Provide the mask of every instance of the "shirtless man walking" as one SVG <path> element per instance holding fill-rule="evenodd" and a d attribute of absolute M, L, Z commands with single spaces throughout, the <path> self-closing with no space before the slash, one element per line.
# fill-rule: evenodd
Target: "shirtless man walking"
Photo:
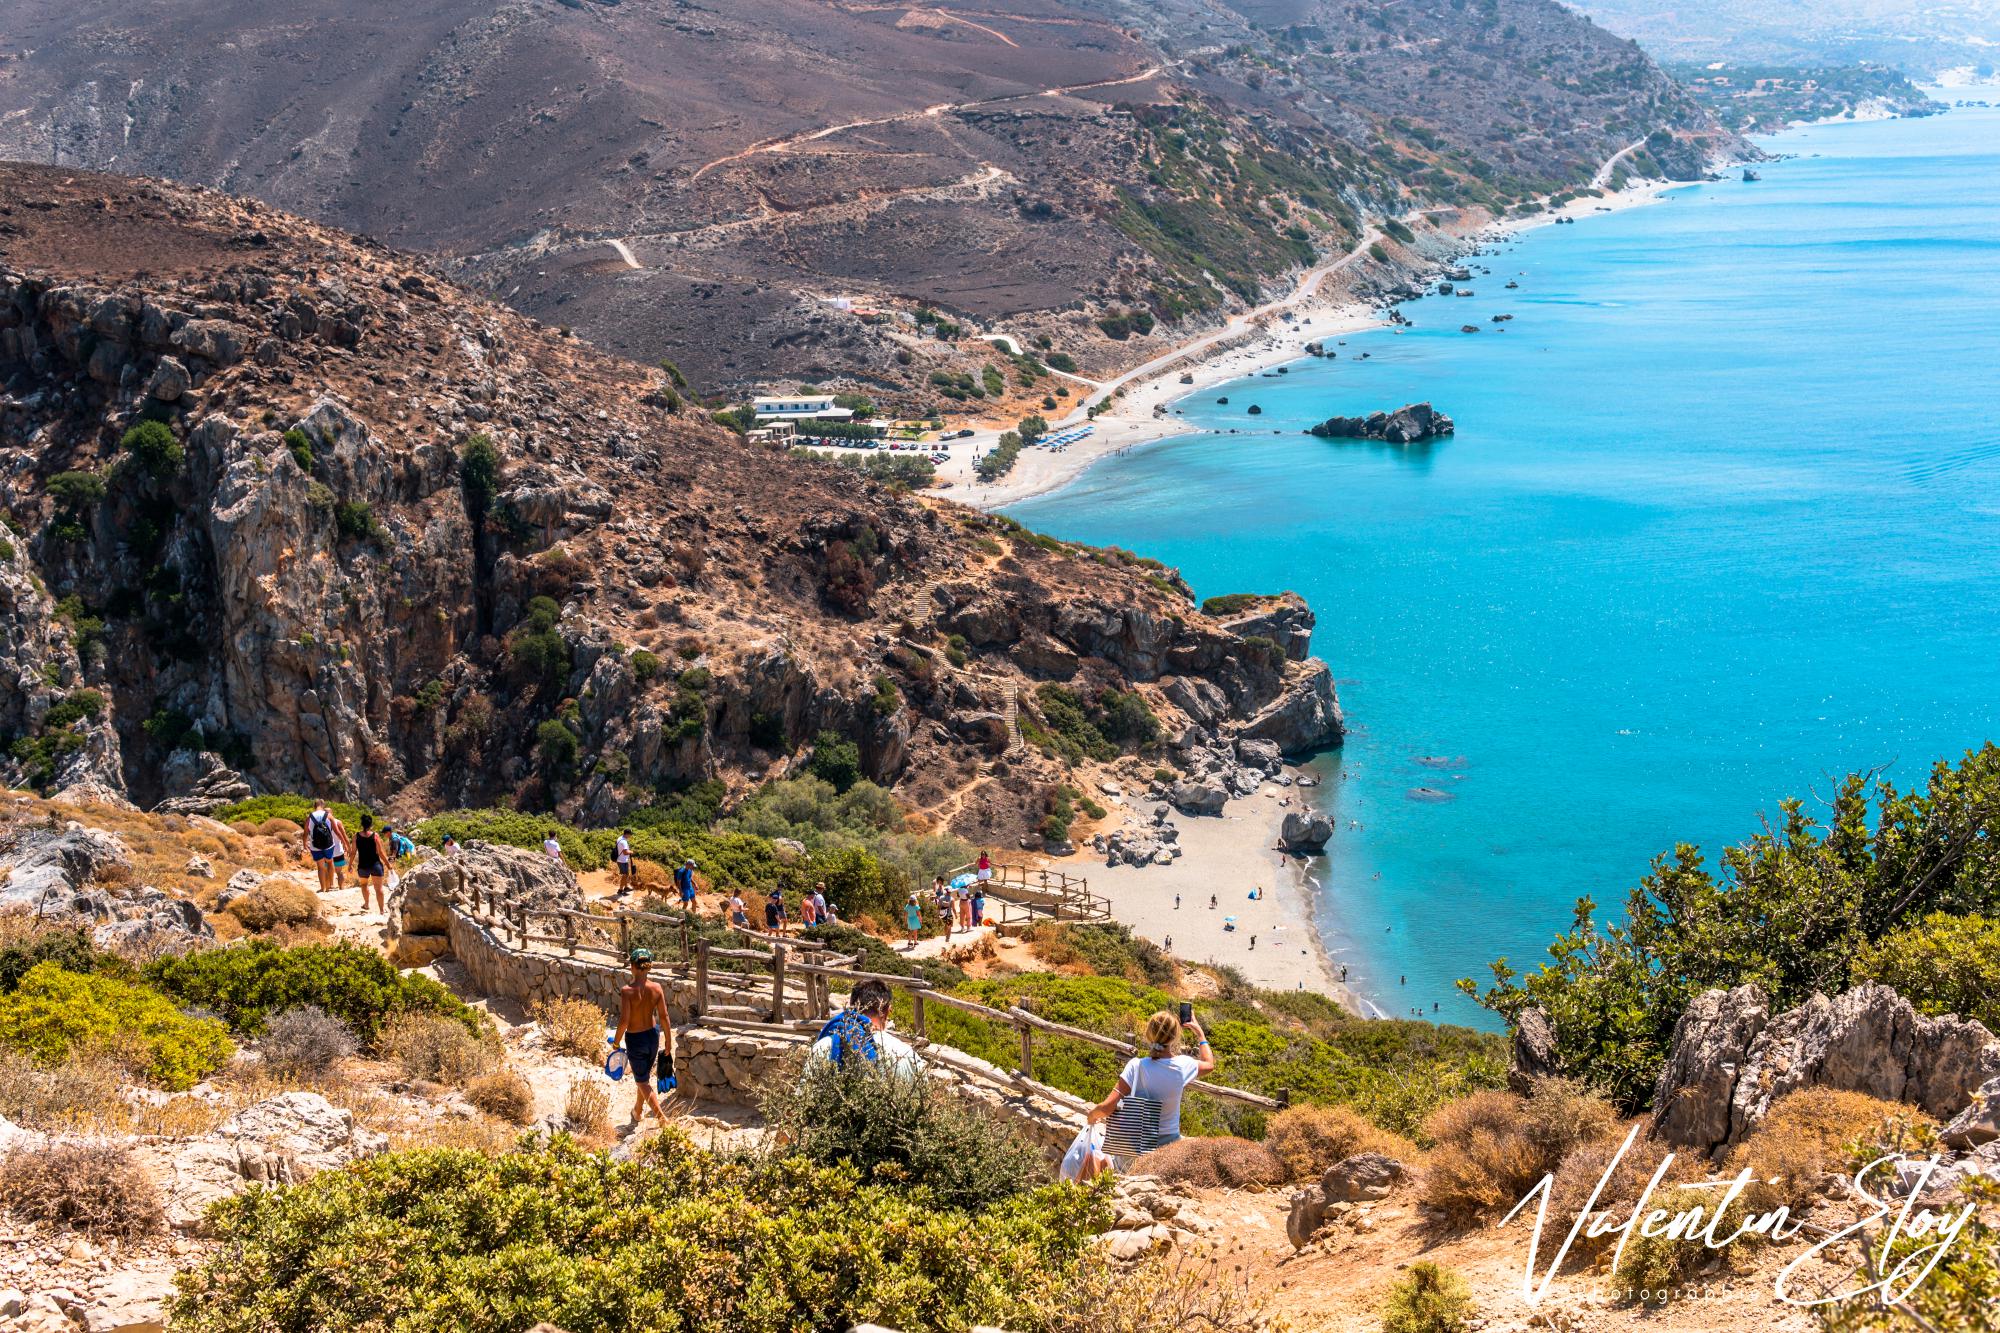
<path fill-rule="evenodd" d="M 631 1122 L 635 1129 L 648 1108 L 664 1124 L 665 1118 L 653 1081 L 656 1060 L 661 1080 L 673 1077 L 671 1024 L 662 987 L 648 976 L 652 961 L 651 951 L 642 947 L 633 949 L 629 956 L 631 978 L 621 989 L 619 1022 L 610 1043 L 615 1047 L 622 1044 L 627 1056 L 627 1069 L 634 1079 L 636 1093 Z"/>

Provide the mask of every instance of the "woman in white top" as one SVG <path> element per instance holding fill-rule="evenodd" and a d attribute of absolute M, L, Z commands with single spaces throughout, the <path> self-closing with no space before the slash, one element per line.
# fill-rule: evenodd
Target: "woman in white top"
<path fill-rule="evenodd" d="M 1179 1054 L 1183 1031 L 1175 1015 L 1163 1010 L 1148 1018 L 1143 1036 L 1150 1053 L 1145 1057 L 1135 1057 L 1126 1064 L 1111 1093 L 1087 1115 L 1087 1123 L 1096 1124 L 1108 1119 L 1124 1097 L 1135 1095 L 1152 1098 L 1160 1104 L 1160 1121 L 1153 1147 L 1165 1146 L 1179 1140 L 1182 1093 L 1188 1084 L 1212 1071 L 1217 1066 L 1209 1043 L 1198 1023 L 1189 1022 L 1186 1029 L 1196 1041 L 1195 1056 Z"/>

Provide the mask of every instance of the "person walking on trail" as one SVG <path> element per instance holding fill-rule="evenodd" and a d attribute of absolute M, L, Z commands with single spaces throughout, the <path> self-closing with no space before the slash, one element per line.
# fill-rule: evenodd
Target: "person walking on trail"
<path fill-rule="evenodd" d="M 751 928 L 751 923 L 744 900 L 739 891 L 732 891 L 728 904 L 728 917 L 730 925 L 746 930 Z"/>
<path fill-rule="evenodd" d="M 904 911 L 909 946 L 914 948 L 919 941 L 922 924 L 921 908 L 916 894 L 909 895 Z"/>
<path fill-rule="evenodd" d="M 766 898 L 764 909 L 766 930 L 771 933 L 784 935 L 787 918 L 781 890 L 774 887 Z"/>
<path fill-rule="evenodd" d="M 801 928 L 810 928 L 818 924 L 818 912 L 813 894 L 809 891 L 802 894 L 801 911 Z"/>
<path fill-rule="evenodd" d="M 985 897 L 983 886 L 975 887 L 971 901 L 972 926 L 977 927 L 984 926 Z"/>
<path fill-rule="evenodd" d="M 695 879 L 696 863 L 693 858 L 686 858 L 673 874 L 683 912 L 695 912 L 697 891 Z"/>
<path fill-rule="evenodd" d="M 869 1067 L 910 1077 L 920 1076 L 924 1065 L 916 1051 L 891 1030 L 890 1016 L 894 994 L 887 983 L 869 979 L 856 984 L 846 1008 L 828 1020 L 811 1046 L 811 1060 L 828 1062 L 838 1067 Z"/>
<path fill-rule="evenodd" d="M 556 835 L 552 831 L 544 840 L 542 846 L 545 856 L 554 864 L 560 866 L 565 864 L 562 848 Z"/>
<path fill-rule="evenodd" d="M 364 913 L 370 910 L 371 889 L 379 910 L 386 914 L 386 881 L 388 856 L 383 838 L 374 828 L 373 814 L 364 813 L 360 819 L 361 828 L 354 840 L 356 871 L 361 888 L 362 900 L 361 908 Z"/>
<path fill-rule="evenodd" d="M 618 883 L 617 896 L 624 897 L 630 894 L 635 885 L 631 846 L 629 839 L 629 829 L 621 829 L 614 848 L 614 858 Z"/>
<path fill-rule="evenodd" d="M 1190 1019 L 1184 1032 L 1195 1039 L 1194 1056 L 1182 1054 L 1183 1026 L 1175 1014 L 1161 1010 L 1147 1020 L 1142 1038 L 1147 1054 L 1129 1059 L 1110 1093 L 1086 1117 L 1087 1125 L 1106 1122 L 1125 1098 L 1133 1096 L 1149 1098 L 1159 1105 L 1159 1119 L 1147 1150 L 1169 1145 L 1181 1139 L 1180 1114 L 1183 1091 L 1191 1083 L 1217 1067 L 1210 1044 L 1199 1024 Z"/>
<path fill-rule="evenodd" d="M 631 1120 L 635 1128 L 648 1108 L 664 1124 L 665 1118 L 654 1082 L 655 1062 L 661 1082 L 673 1079 L 672 1030 L 663 988 L 648 975 L 653 961 L 651 951 L 640 946 L 629 953 L 630 979 L 620 990 L 620 1011 L 616 1030 L 610 1041 L 613 1047 L 622 1045 L 627 1057 L 627 1070 L 635 1079 L 635 1100 Z"/>
<path fill-rule="evenodd" d="M 345 830 L 340 820 L 328 807 L 324 799 L 317 799 L 306 820 L 302 833 L 304 850 L 314 865 L 321 893 L 344 886 Z"/>
<path fill-rule="evenodd" d="M 953 932 L 953 916 L 951 906 L 950 890 L 942 876 L 935 876 L 932 891 L 933 904 L 944 922 L 947 940 Z"/>
<path fill-rule="evenodd" d="M 817 920 L 821 924 L 831 923 L 834 919 L 825 896 L 825 885 L 823 881 L 817 883 L 810 896 Z"/>

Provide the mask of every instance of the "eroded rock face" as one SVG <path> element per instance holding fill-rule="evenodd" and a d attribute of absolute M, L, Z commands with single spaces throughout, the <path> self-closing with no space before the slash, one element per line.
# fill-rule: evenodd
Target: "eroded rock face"
<path fill-rule="evenodd" d="M 1870 982 L 1831 999 L 1818 994 L 1796 1008 L 1770 1017 L 1764 992 L 1752 985 L 1698 995 L 1676 1026 L 1673 1048 L 1655 1090 L 1655 1130 L 1671 1144 L 1711 1151 L 1739 1142 L 1786 1093 L 1808 1087 L 1827 1087 L 1912 1103 L 1940 1120 L 1953 1121 L 1988 1081 L 2000 1076 L 2000 1041 L 1979 1024 L 1951 1016 L 1925 1017 L 1892 989 Z"/>
<path fill-rule="evenodd" d="M 1560 1074 L 1555 1037 L 1545 1011 L 1538 1006 L 1520 1012 L 1514 1023 L 1512 1058 L 1508 1075 L 1510 1089 L 1521 1095 L 1527 1095 L 1537 1079 Z"/>
<path fill-rule="evenodd" d="M 481 889 L 537 911 L 556 908 L 582 910 L 585 901 L 574 873 L 536 851 L 474 840 L 466 843 L 449 856 L 422 848 L 418 863 L 402 873 L 388 903 L 390 957 L 401 967 L 423 966 L 449 952 L 450 903 L 467 889 Z"/>
<path fill-rule="evenodd" d="M 227 1119 L 211 1133 L 192 1140 L 146 1143 L 138 1149 L 141 1161 L 154 1177 L 164 1197 L 169 1225 L 182 1230 L 199 1229 L 208 1206 L 253 1184 L 290 1184 L 387 1149 L 386 1136 L 358 1127 L 351 1112 L 334 1106 L 318 1093 L 288 1092 L 244 1108 Z"/>

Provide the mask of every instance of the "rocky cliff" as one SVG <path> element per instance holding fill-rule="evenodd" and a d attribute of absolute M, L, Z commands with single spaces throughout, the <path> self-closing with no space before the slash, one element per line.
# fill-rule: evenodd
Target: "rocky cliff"
<path fill-rule="evenodd" d="M 0 551 L 0 722 L 12 744 L 9 780 L 153 802 L 243 790 L 315 789 L 428 806 L 508 802 L 600 820 L 710 778 L 735 788 L 785 769 L 821 731 L 853 740 L 863 769 L 921 806 L 940 806 L 971 785 L 991 787 L 988 800 L 951 803 L 969 836 L 1006 836 L 1060 771 L 1052 758 L 1010 744 L 1009 707 L 1035 714 L 1034 685 L 1058 680 L 1082 703 L 1137 689 L 1190 770 L 1232 761 L 1237 738 L 1265 739 L 1294 754 L 1338 741 L 1341 720 L 1327 667 L 1304 655 L 1312 614 L 1289 597 L 1233 628 L 1202 615 L 1173 573 L 1121 553 L 1068 546 L 961 508 L 898 496 L 845 470 L 751 447 L 687 409 L 665 379 L 454 288 L 418 262 L 250 201 L 142 180 L 13 164 L 0 168 L 0 504 L 11 532 Z"/>

